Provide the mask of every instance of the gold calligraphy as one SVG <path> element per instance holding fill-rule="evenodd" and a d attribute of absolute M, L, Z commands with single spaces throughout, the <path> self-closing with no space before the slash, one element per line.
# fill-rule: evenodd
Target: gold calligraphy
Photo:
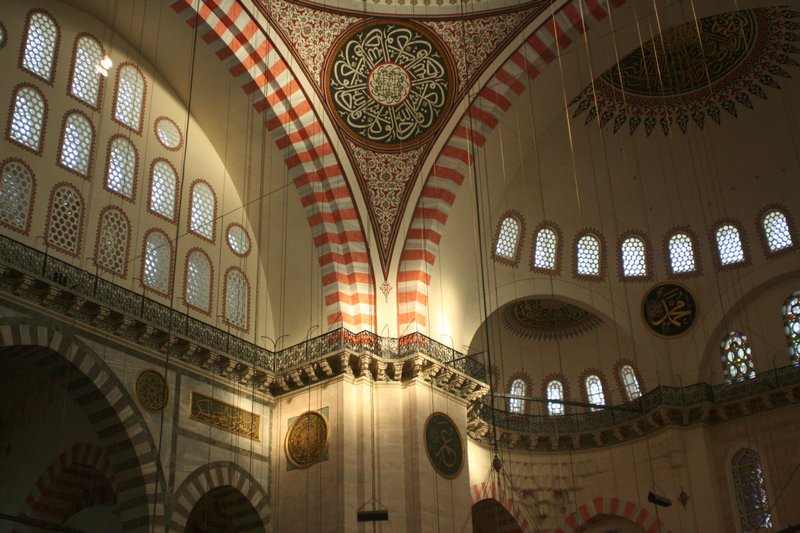
<path fill-rule="evenodd" d="M 463 465 L 463 447 L 459 432 L 454 423 L 446 414 L 437 412 L 432 414 L 427 420 L 425 428 L 425 444 L 429 459 L 435 470 L 444 477 L 450 479 L 457 477 Z"/>
<path fill-rule="evenodd" d="M 288 461 L 296 468 L 306 468 L 317 462 L 324 454 L 327 446 L 329 430 L 327 422 L 321 412 L 309 411 L 297 417 L 291 424 L 287 433 L 285 445 L 285 453 Z"/>
<path fill-rule="evenodd" d="M 644 320 L 651 330 L 660 335 L 669 337 L 679 335 L 686 332 L 695 319 L 696 309 L 694 300 L 688 290 L 681 286 L 674 283 L 663 283 L 653 288 L 645 297 L 642 308 Z"/>
<path fill-rule="evenodd" d="M 260 415 L 252 413 L 213 398 L 208 397 L 200 393 L 192 392 L 190 400 L 190 418 L 204 423 L 216 428 L 260 442 Z"/>

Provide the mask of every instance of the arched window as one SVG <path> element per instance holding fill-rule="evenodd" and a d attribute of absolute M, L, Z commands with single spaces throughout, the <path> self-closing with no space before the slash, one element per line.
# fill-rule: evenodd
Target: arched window
<path fill-rule="evenodd" d="M 605 397 L 602 382 L 599 376 L 593 374 L 586 377 L 585 382 L 586 392 L 587 398 L 589 403 L 595 405 L 589 409 L 592 411 L 597 411 L 603 408 L 601 407 L 593 407 L 598 406 L 605 405 Z"/>
<path fill-rule="evenodd" d="M 184 298 L 187 304 L 205 313 L 209 313 L 211 308 L 211 296 L 212 268 L 210 259 L 204 252 L 198 249 L 194 249 L 188 254 L 186 262 L 186 269 L 185 290 Z"/>
<path fill-rule="evenodd" d="M 204 181 L 198 180 L 193 183 L 191 187 L 190 198 L 190 207 L 189 230 L 193 233 L 208 240 L 213 242 L 215 234 L 216 202 L 216 198 L 210 185 Z"/>
<path fill-rule="evenodd" d="M 631 365 L 626 364 L 621 366 L 619 371 L 622 384 L 628 401 L 632 401 L 641 397 L 641 391 L 638 379 L 634 370 Z"/>
<path fill-rule="evenodd" d="M 70 184 L 62 183 L 54 187 L 51 194 L 46 232 L 48 246 L 74 256 L 79 253 L 83 218 L 83 200 L 77 189 Z"/>
<path fill-rule="evenodd" d="M 786 335 L 789 346 L 789 353 L 792 364 L 800 365 L 800 290 L 792 294 L 786 301 L 781 310 Z"/>
<path fill-rule="evenodd" d="M 37 89 L 29 85 L 22 85 L 17 90 L 14 97 L 12 116 L 7 133 L 8 139 L 36 153 L 40 153 L 47 107 L 45 99 Z"/>
<path fill-rule="evenodd" d="M 524 411 L 524 402 L 523 398 L 526 393 L 526 385 L 524 380 L 518 378 L 512 381 L 509 393 L 510 396 L 508 405 L 510 413 L 522 414 Z"/>
<path fill-rule="evenodd" d="M 576 272 L 579 276 L 592 277 L 601 277 L 601 254 L 600 241 L 595 235 L 589 234 L 585 234 L 579 238 L 576 244 Z"/>
<path fill-rule="evenodd" d="M 782 212 L 778 210 L 770 210 L 763 216 L 762 221 L 764 236 L 769 252 L 776 252 L 792 248 L 794 244 L 786 215 Z"/>
<path fill-rule="evenodd" d="M 669 265 L 671 273 L 676 274 L 684 274 L 691 273 L 696 271 L 696 265 L 693 239 L 688 233 L 680 231 L 673 234 L 668 241 Z"/>
<path fill-rule="evenodd" d="M 100 214 L 98 234 L 95 251 L 95 262 L 97 266 L 111 273 L 124 277 L 127 273 L 128 247 L 130 236 L 130 224 L 125 214 L 117 208 L 107 208 Z"/>
<path fill-rule="evenodd" d="M 141 132 L 143 116 L 145 90 L 146 86 L 144 77 L 136 66 L 132 64 L 122 64 L 119 68 L 117 74 L 114 108 L 114 118 L 124 125 L 137 132 Z"/>
<path fill-rule="evenodd" d="M 622 273 L 624 278 L 643 278 L 647 276 L 647 264 L 645 243 L 643 239 L 637 236 L 631 236 L 624 239 L 620 246 L 620 253 L 622 268 Z"/>
<path fill-rule="evenodd" d="M 559 416 L 565 414 L 565 407 L 563 403 L 564 397 L 564 392 L 562 383 L 557 380 L 552 380 L 547 384 L 546 393 L 548 402 L 547 407 L 549 416 Z"/>
<path fill-rule="evenodd" d="M 52 81 L 53 76 L 59 37 L 59 30 L 54 20 L 46 13 L 39 11 L 33 11 L 28 18 L 23 51 L 20 64 L 22 68 L 49 83 Z"/>
<path fill-rule="evenodd" d="M 100 64 L 104 54 L 103 47 L 95 38 L 84 34 L 77 37 L 75 42 L 73 62 L 70 84 L 70 94 L 77 99 L 96 109 L 99 105 L 102 76 L 96 68 Z"/>
<path fill-rule="evenodd" d="M 156 230 L 152 230 L 147 236 L 145 240 L 142 273 L 142 281 L 144 286 L 168 297 L 171 292 L 170 287 L 170 280 L 172 260 L 172 247 L 170 242 L 166 235 L 160 231 Z"/>
<path fill-rule="evenodd" d="M 741 526 L 744 532 L 760 531 L 764 528 L 771 528 L 772 526 L 765 481 L 758 453 L 751 449 L 743 448 L 733 456 L 731 464 L 733 480 Z"/>
<path fill-rule="evenodd" d="M 750 342 L 747 336 L 738 332 L 731 332 L 723 338 L 721 345 L 721 357 L 723 368 L 723 373 L 727 383 L 731 383 L 752 378 L 756 375 Z"/>
<path fill-rule="evenodd" d="M 518 247 L 522 229 L 522 225 L 520 219 L 514 215 L 504 217 L 499 226 L 495 244 L 494 254 L 495 258 L 505 262 L 516 263 L 518 254 Z"/>
<path fill-rule="evenodd" d="M 174 221 L 177 185 L 177 173 L 170 163 L 163 159 L 159 159 L 154 162 L 151 168 L 151 183 L 149 201 L 149 207 L 150 211 L 165 218 L 170 221 Z"/>
<path fill-rule="evenodd" d="M 62 167 L 75 172 L 82 176 L 89 176 L 94 134 L 94 130 L 91 122 L 86 116 L 79 112 L 72 112 L 65 117 L 62 135 L 59 162 Z"/>
<path fill-rule="evenodd" d="M 132 201 L 134 197 L 134 192 L 135 178 L 138 166 L 138 155 L 132 143 L 124 137 L 120 136 L 115 136 L 110 142 L 109 146 L 106 179 L 106 188 Z"/>
<path fill-rule="evenodd" d="M 542 227 L 536 234 L 534 245 L 532 265 L 534 269 L 538 269 L 548 271 L 555 271 L 557 264 L 558 235 L 555 229 L 548 227 Z"/>
<path fill-rule="evenodd" d="M 14 230 L 24 233 L 28 233 L 35 185 L 35 179 L 30 168 L 21 161 L 12 159 L 4 162 L 0 167 L 0 222 Z"/>
<path fill-rule="evenodd" d="M 248 330 L 249 310 L 249 283 L 244 273 L 240 270 L 236 268 L 230 268 L 226 274 L 225 279 L 225 318 L 227 322 L 233 326 L 243 330 Z"/>
<path fill-rule="evenodd" d="M 716 228 L 715 236 L 719 262 L 720 266 L 726 266 L 744 262 L 745 258 L 744 251 L 739 229 L 735 226 L 726 222 Z"/>

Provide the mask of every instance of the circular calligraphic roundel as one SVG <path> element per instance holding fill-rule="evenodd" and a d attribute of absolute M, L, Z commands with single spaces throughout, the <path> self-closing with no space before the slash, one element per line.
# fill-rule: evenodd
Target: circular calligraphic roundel
<path fill-rule="evenodd" d="M 373 148 L 394 150 L 409 148 L 422 142 L 435 132 L 451 106 L 455 80 L 452 65 L 444 46 L 434 34 L 425 28 L 412 22 L 395 20 L 373 20 L 356 26 L 344 34 L 332 48 L 325 67 L 325 84 L 328 102 L 338 123 L 355 141 Z"/>
<path fill-rule="evenodd" d="M 307 468 L 316 462 L 323 454 L 327 446 L 329 435 L 329 428 L 326 420 L 321 413 L 313 411 L 308 411 L 297 417 L 291 425 L 286 436 L 285 447 L 285 453 L 288 461 L 296 468 Z"/>
<path fill-rule="evenodd" d="M 153 412 L 161 411 L 167 405 L 168 399 L 168 386 L 163 376 L 158 372 L 154 370 L 144 370 L 137 378 L 135 385 L 135 389 L 138 401 L 147 410 Z"/>
<path fill-rule="evenodd" d="M 442 412 L 433 412 L 426 421 L 424 434 L 427 454 L 430 461 L 435 470 L 442 476 L 449 479 L 455 479 L 459 474 L 464 464 L 464 453 L 463 446 L 459 431 L 451 418 Z"/>
<path fill-rule="evenodd" d="M 665 337 L 677 337 L 687 332 L 695 321 L 697 313 L 697 306 L 691 293 L 684 286 L 671 282 L 655 285 L 644 297 L 642 303 L 642 317 L 644 322 L 653 333 Z"/>

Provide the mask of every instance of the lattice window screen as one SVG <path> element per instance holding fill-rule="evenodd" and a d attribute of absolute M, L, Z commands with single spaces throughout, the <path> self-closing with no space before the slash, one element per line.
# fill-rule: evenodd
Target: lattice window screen
<path fill-rule="evenodd" d="M 83 214 L 83 202 L 76 190 L 69 186 L 60 186 L 53 192 L 50 209 L 50 219 L 48 223 L 47 241 L 48 245 L 74 255 L 78 253 L 80 240 L 80 225 Z"/>
<path fill-rule="evenodd" d="M 60 159 L 60 163 L 67 168 L 75 171 L 84 176 L 88 176 L 93 142 L 93 129 L 91 124 L 87 118 L 79 113 L 72 113 L 67 118 L 65 122 Z"/>
<path fill-rule="evenodd" d="M 46 105 L 43 96 L 33 87 L 24 86 L 19 89 L 15 96 L 9 135 L 10 139 L 36 152 L 40 152 Z"/>
<path fill-rule="evenodd" d="M 164 294 L 170 294 L 169 286 L 170 282 L 169 278 L 172 259 L 172 252 L 170 243 L 167 237 L 159 231 L 153 231 L 148 236 L 145 243 L 145 253 L 143 275 L 143 282 L 146 286 L 151 288 Z"/>
<path fill-rule="evenodd" d="M 150 197 L 150 206 L 152 210 L 170 220 L 174 220 L 175 212 L 177 177 L 171 165 L 164 161 L 157 161 L 152 168 L 152 173 Z"/>
<path fill-rule="evenodd" d="M 696 266 L 693 245 L 693 241 L 689 235 L 685 233 L 677 233 L 670 237 L 668 244 L 670 267 L 673 273 L 684 273 L 695 272 Z"/>
<path fill-rule="evenodd" d="M 543 228 L 538 231 L 536 238 L 534 257 L 534 267 L 549 270 L 555 270 L 556 264 L 557 234 L 552 228 Z"/>
<path fill-rule="evenodd" d="M 144 102 L 145 80 L 137 68 L 131 65 L 123 65 L 118 69 L 116 100 L 115 104 L 114 117 L 122 123 L 136 131 L 141 130 L 142 113 Z"/>
<path fill-rule="evenodd" d="M 36 12 L 31 17 L 27 28 L 22 61 L 22 67 L 37 76 L 47 81 L 51 80 L 55 59 L 55 55 L 58 39 L 58 29 L 53 19 L 44 13 Z"/>
<path fill-rule="evenodd" d="M 225 317 L 230 323 L 243 329 L 247 329 L 248 324 L 249 286 L 248 282 L 244 274 L 238 270 L 230 270 L 226 277 L 226 296 Z"/>
<path fill-rule="evenodd" d="M 33 177 L 28 169 L 21 163 L 17 161 L 10 161 L 2 167 L 0 175 L 0 220 L 9 225 L 23 232 L 27 232 L 33 189 Z"/>
<path fill-rule="evenodd" d="M 94 38 L 87 36 L 81 36 L 77 43 L 73 66 L 73 71 L 70 89 L 72 95 L 93 107 L 97 106 L 99 99 L 102 75 L 95 70 L 100 63 L 103 56 L 102 46 Z"/>
<path fill-rule="evenodd" d="M 105 211 L 101 219 L 96 254 L 96 264 L 120 276 L 125 276 L 126 270 L 130 229 L 129 224 L 122 212 L 116 209 L 110 209 Z"/>

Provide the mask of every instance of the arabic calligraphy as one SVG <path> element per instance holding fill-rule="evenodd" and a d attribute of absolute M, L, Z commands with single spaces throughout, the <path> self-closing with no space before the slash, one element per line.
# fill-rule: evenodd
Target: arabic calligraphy
<path fill-rule="evenodd" d="M 662 283 L 650 290 L 643 300 L 642 309 L 644 320 L 651 330 L 660 335 L 670 337 L 681 335 L 690 328 L 696 316 L 696 307 L 693 298 L 686 288 L 674 283 Z"/>
<path fill-rule="evenodd" d="M 306 468 L 318 461 L 325 451 L 328 440 L 328 425 L 323 415 L 314 411 L 308 411 L 295 419 L 291 424 L 286 436 L 285 449 L 287 460 L 296 468 Z"/>
<path fill-rule="evenodd" d="M 190 418 L 202 422 L 219 429 L 260 442 L 260 415 L 252 413 L 218 400 L 193 391 L 190 400 Z"/>
<path fill-rule="evenodd" d="M 444 477 L 451 479 L 457 477 L 463 465 L 463 448 L 460 435 L 453 421 L 445 413 L 436 412 L 429 417 L 425 427 L 425 439 L 426 449 L 431 463 L 437 472 Z"/>
<path fill-rule="evenodd" d="M 137 378 L 135 385 L 135 389 L 137 398 L 142 406 L 147 410 L 153 412 L 161 411 L 166 405 L 168 400 L 168 388 L 164 377 L 159 373 L 153 370 L 144 370 Z"/>
<path fill-rule="evenodd" d="M 374 147 L 392 147 L 397 145 L 417 144 L 434 131 L 451 101 L 452 69 L 438 40 L 428 31 L 416 24 L 398 21 L 372 21 L 350 33 L 335 47 L 328 64 L 326 89 L 329 102 L 339 123 L 360 140 Z"/>

